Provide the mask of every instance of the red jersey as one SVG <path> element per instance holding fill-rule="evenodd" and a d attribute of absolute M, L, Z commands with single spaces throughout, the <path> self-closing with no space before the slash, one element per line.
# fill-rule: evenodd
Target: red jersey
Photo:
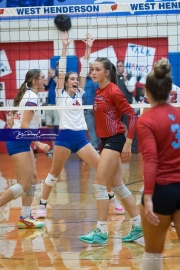
<path fill-rule="evenodd" d="M 127 138 L 133 139 L 135 131 L 136 125 L 136 119 L 137 117 L 133 109 L 129 104 L 126 99 L 124 95 L 116 84 L 110 82 L 106 87 L 102 89 L 98 88 L 96 91 L 93 107 L 94 110 L 95 124 L 97 136 L 101 138 L 106 138 L 120 133 L 124 134 L 126 130 L 124 124 L 120 121 L 122 114 L 126 115 L 128 118 L 129 124 Z"/>
<path fill-rule="evenodd" d="M 180 109 L 174 107 L 169 104 L 164 104 L 162 105 L 158 105 L 145 112 L 138 120 L 137 125 L 137 129 L 138 141 L 141 145 L 144 165 L 144 194 L 153 194 L 155 185 L 156 182 L 160 185 L 167 185 L 167 184 L 180 182 Z"/>

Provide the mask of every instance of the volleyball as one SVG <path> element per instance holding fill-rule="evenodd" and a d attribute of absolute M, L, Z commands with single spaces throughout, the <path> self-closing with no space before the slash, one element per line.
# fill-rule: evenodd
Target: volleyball
<path fill-rule="evenodd" d="M 63 32 L 68 31 L 70 30 L 72 26 L 71 24 L 71 20 L 70 16 L 64 14 L 60 14 L 56 16 L 54 20 L 54 23 L 56 27 L 58 30 Z"/>

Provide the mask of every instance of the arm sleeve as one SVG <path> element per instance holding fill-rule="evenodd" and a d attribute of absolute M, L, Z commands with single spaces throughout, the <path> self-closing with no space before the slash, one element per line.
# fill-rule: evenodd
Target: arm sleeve
<path fill-rule="evenodd" d="M 151 126 L 148 122 L 148 120 L 144 117 L 140 117 L 140 118 L 137 123 L 137 132 L 138 142 L 140 142 L 142 151 L 143 159 L 144 167 L 143 165 L 144 181 L 144 194 L 153 194 L 154 192 L 155 185 L 156 181 L 157 169 L 158 161 L 158 157 L 156 141 Z"/>
<path fill-rule="evenodd" d="M 125 96 L 123 94 L 119 89 L 118 87 L 112 92 L 111 96 L 111 100 L 112 99 L 116 107 L 119 111 L 121 115 L 123 114 L 127 116 L 128 120 L 128 131 L 127 138 L 133 139 L 135 134 L 136 126 L 137 117 L 133 109 L 127 101 Z"/>
<path fill-rule="evenodd" d="M 38 98 L 36 97 L 28 97 L 30 98 L 26 99 L 25 104 L 25 106 L 31 107 L 31 110 L 34 111 L 36 110 L 35 107 L 38 106 Z"/>
<path fill-rule="evenodd" d="M 81 77 L 85 77 L 86 78 L 88 74 L 89 70 L 89 60 L 87 59 L 83 59 L 81 65 L 81 70 L 79 76 Z"/>
<path fill-rule="evenodd" d="M 66 72 L 66 64 L 67 60 L 66 57 L 63 57 L 61 56 L 59 61 L 58 72 L 61 73 L 65 74 Z"/>

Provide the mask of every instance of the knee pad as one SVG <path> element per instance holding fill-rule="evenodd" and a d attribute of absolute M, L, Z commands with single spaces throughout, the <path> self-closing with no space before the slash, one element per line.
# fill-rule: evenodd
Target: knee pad
<path fill-rule="evenodd" d="M 13 194 L 14 198 L 15 199 L 22 195 L 24 192 L 24 190 L 22 186 L 18 183 L 17 183 L 9 188 L 11 189 L 11 190 Z"/>
<path fill-rule="evenodd" d="M 31 185 L 28 191 L 24 193 L 26 194 L 26 196 L 33 198 L 35 194 L 36 189 L 36 185 Z"/>
<path fill-rule="evenodd" d="M 130 194 L 131 196 L 131 193 L 127 187 L 123 184 L 121 186 L 117 186 L 112 188 L 113 191 L 119 195 L 120 199 L 123 199 L 129 196 Z"/>
<path fill-rule="evenodd" d="M 93 184 L 93 188 L 95 196 L 97 200 L 109 200 L 108 192 L 107 191 L 107 187 L 103 185 L 97 184 Z"/>
<path fill-rule="evenodd" d="M 53 187 L 58 179 L 58 177 L 55 177 L 50 174 L 48 174 L 45 180 L 45 183 L 49 186 Z"/>

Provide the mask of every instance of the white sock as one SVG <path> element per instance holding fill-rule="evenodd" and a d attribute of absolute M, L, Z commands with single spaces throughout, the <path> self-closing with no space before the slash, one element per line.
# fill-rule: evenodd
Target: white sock
<path fill-rule="evenodd" d="M 47 202 L 48 201 L 41 198 L 40 201 L 43 205 L 46 205 Z"/>
<path fill-rule="evenodd" d="M 102 233 L 106 233 L 107 231 L 107 221 L 98 221 L 97 224 L 97 228 L 99 228 L 100 229 Z"/>
<path fill-rule="evenodd" d="M 162 257 L 160 253 L 150 253 L 144 252 L 143 258 L 142 259 L 142 263 L 141 270 L 162 270 Z"/>
<path fill-rule="evenodd" d="M 22 206 L 22 214 L 21 215 L 23 218 L 30 217 L 31 213 L 31 206 Z"/>
<path fill-rule="evenodd" d="M 140 226 L 141 224 L 141 218 L 139 214 L 138 216 L 136 216 L 132 218 L 131 219 L 133 225 L 136 226 Z"/>

